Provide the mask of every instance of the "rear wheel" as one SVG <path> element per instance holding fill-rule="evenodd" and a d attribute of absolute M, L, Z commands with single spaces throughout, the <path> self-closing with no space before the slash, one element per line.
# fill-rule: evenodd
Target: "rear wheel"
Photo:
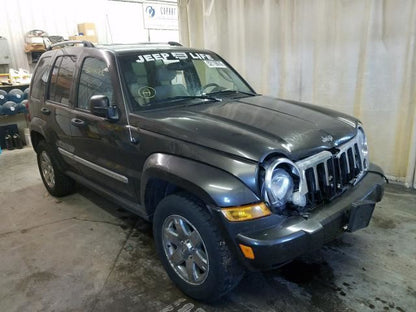
<path fill-rule="evenodd" d="M 167 197 L 160 202 L 155 212 L 153 230 L 158 252 L 161 258 L 162 263 L 173 282 L 187 295 L 198 300 L 213 301 L 225 294 L 238 284 L 244 272 L 225 242 L 217 226 L 213 221 L 211 216 L 204 207 L 184 194 L 174 194 Z"/>
<path fill-rule="evenodd" d="M 41 141 L 38 145 L 37 150 L 37 157 L 38 165 L 41 177 L 46 188 L 51 195 L 58 197 L 64 196 L 69 194 L 73 192 L 75 183 L 72 179 L 64 174 L 58 167 L 51 148 L 45 141 Z"/>

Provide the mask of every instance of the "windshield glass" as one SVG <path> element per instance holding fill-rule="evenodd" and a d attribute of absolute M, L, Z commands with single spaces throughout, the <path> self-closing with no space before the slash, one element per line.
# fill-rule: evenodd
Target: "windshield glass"
<path fill-rule="evenodd" d="M 216 97 L 237 96 L 246 96 L 254 94 L 252 89 L 230 68 L 215 54 L 178 51 L 168 51 L 161 53 L 149 53 L 125 55 L 120 56 L 120 66 L 133 111 L 139 111 L 157 108 L 170 107 L 183 104 L 181 100 L 189 99 L 210 100 L 210 94 Z"/>

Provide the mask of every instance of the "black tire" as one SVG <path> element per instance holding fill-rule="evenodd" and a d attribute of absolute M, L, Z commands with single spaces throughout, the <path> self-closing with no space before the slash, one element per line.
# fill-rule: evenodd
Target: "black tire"
<path fill-rule="evenodd" d="M 43 182 L 46 188 L 50 194 L 56 197 L 59 197 L 67 195 L 73 192 L 75 187 L 75 182 L 71 178 L 67 176 L 61 171 L 57 165 L 54 152 L 50 145 L 49 145 L 44 141 L 40 141 L 37 147 L 37 160 L 40 174 Z"/>
<path fill-rule="evenodd" d="M 157 206 L 153 222 L 153 231 L 157 250 L 161 259 L 161 261 L 171 280 L 188 296 L 198 300 L 209 301 L 215 301 L 233 289 L 241 279 L 244 273 L 244 269 L 237 261 L 235 257 L 231 252 L 218 227 L 214 222 L 211 216 L 205 208 L 190 197 L 185 194 L 174 194 L 166 197 Z M 178 240 L 178 247 L 166 237 L 167 231 L 177 231 L 176 226 L 169 227 L 169 224 L 176 224 L 175 221 L 182 220 L 187 225 L 192 237 L 199 235 L 202 242 L 198 244 L 192 244 L 192 239 L 188 239 L 189 246 Z M 171 264 L 167 254 L 173 250 L 171 259 L 175 258 L 173 255 L 177 249 L 182 251 L 178 263 L 183 260 L 184 271 L 187 271 L 188 265 L 186 261 L 194 261 L 193 265 L 195 275 L 191 274 L 192 282 L 185 280 L 188 278 L 181 271 L 182 266 Z M 196 259 L 205 258 L 196 255 L 202 255 L 207 259 L 207 263 L 205 273 L 201 266 L 198 266 Z M 199 281 L 194 278 L 198 275 Z"/>

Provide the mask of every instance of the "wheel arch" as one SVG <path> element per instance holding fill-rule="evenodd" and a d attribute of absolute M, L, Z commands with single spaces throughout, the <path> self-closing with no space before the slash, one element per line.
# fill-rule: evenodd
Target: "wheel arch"
<path fill-rule="evenodd" d="M 39 142 L 43 140 L 47 141 L 46 135 L 45 134 L 43 130 L 43 124 L 45 123 L 42 119 L 35 117 L 31 119 L 30 128 L 30 134 L 32 146 L 36 153 L 37 152 L 38 152 L 37 148 L 39 144 Z"/>
<path fill-rule="evenodd" d="M 192 160 L 172 155 L 160 153 L 155 153 L 148 157 L 143 168 L 140 192 L 141 202 L 145 204 L 147 214 L 152 218 L 152 216 L 159 201 L 168 195 L 177 192 L 185 192 L 189 194 L 199 201 L 203 202 L 205 207 L 226 207 L 242 205 L 259 201 L 259 198 L 242 182 L 234 176 L 220 169 Z"/>

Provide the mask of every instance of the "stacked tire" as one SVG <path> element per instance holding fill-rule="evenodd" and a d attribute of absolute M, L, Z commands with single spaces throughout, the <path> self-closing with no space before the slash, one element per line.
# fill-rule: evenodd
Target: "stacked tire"
<path fill-rule="evenodd" d="M 29 90 L 28 88 L 23 91 L 19 89 L 11 89 L 8 93 L 4 90 L 0 90 L 0 114 L 5 115 L 14 115 L 18 113 L 27 113 L 27 99 Z"/>

